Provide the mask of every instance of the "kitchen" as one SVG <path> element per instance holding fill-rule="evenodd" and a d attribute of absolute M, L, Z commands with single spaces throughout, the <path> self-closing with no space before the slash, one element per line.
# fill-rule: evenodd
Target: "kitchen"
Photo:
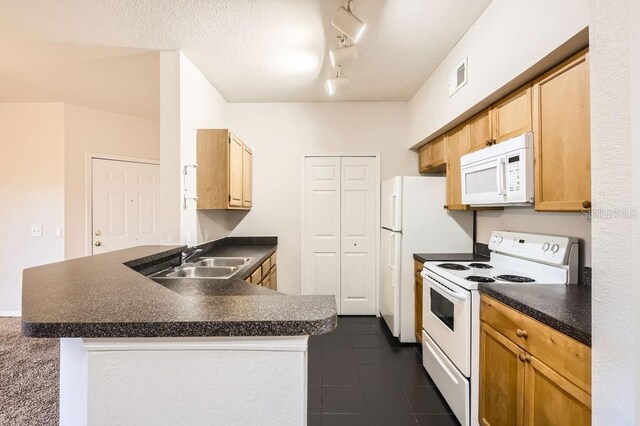
<path fill-rule="evenodd" d="M 428 79 L 402 101 L 374 103 L 325 102 L 321 103 L 255 103 L 227 102 L 215 89 L 186 55 L 174 52 L 160 52 L 157 60 L 160 66 L 159 125 L 159 159 L 161 202 L 158 219 L 164 231 L 160 243 L 191 246 L 226 237 L 259 236 L 278 236 L 277 254 L 276 290 L 294 297 L 313 287 L 303 278 L 308 271 L 309 261 L 304 259 L 307 243 L 302 218 L 312 217 L 305 214 L 304 158 L 322 157 L 327 163 L 333 159 L 337 171 L 356 170 L 344 161 L 355 154 L 364 158 L 373 158 L 370 170 L 374 176 L 370 194 L 384 208 L 384 188 L 378 185 L 395 176 L 416 176 L 420 168 L 427 180 L 441 179 L 443 192 L 432 200 L 444 217 L 460 216 L 466 220 L 467 240 L 461 247 L 441 249 L 417 247 L 410 252 L 403 251 L 402 273 L 410 273 L 410 283 L 402 282 L 401 294 L 415 296 L 399 302 L 403 316 L 409 303 L 411 310 L 410 319 L 400 319 L 415 340 L 417 278 L 414 269 L 414 254 L 456 252 L 474 256 L 491 253 L 491 263 L 510 256 L 517 259 L 517 265 L 524 258 L 540 264 L 538 256 L 503 250 L 495 238 L 503 241 L 521 241 L 526 248 L 532 240 L 528 235 L 541 234 L 554 237 L 539 241 L 539 246 L 550 245 L 545 255 L 563 256 L 562 261 L 542 261 L 545 266 L 555 265 L 566 273 L 568 286 L 580 287 L 590 280 L 595 282 L 589 302 L 593 301 L 593 341 L 585 341 L 584 336 L 562 329 L 573 339 L 593 348 L 593 388 L 603 390 L 592 392 L 561 369 L 515 337 L 513 342 L 523 354 L 542 361 L 563 378 L 594 397 L 587 402 L 596 424 L 614 417 L 626 425 L 634 414 L 632 379 L 619 370 L 621 365 L 635 366 L 633 354 L 621 350 L 635 331 L 632 323 L 612 323 L 611 312 L 632 316 L 635 309 L 632 287 L 621 291 L 619 283 L 633 281 L 636 277 L 623 264 L 635 264 L 627 245 L 633 235 L 633 217 L 587 217 L 589 206 L 581 203 L 592 203 L 596 212 L 635 207 L 631 184 L 612 187 L 633 159 L 632 151 L 622 149 L 629 126 L 621 125 L 612 130 L 611 117 L 625 118 L 614 113 L 602 114 L 613 106 L 606 99 L 614 95 L 620 96 L 618 104 L 622 106 L 633 85 L 621 89 L 626 83 L 610 78 L 621 70 L 604 67 L 605 56 L 613 52 L 611 38 L 601 35 L 621 30 L 620 24 L 611 25 L 607 19 L 624 21 L 624 6 L 576 3 L 548 4 L 538 7 L 531 4 L 509 5 L 505 2 L 493 1 L 466 23 Z M 198 176 L 208 171 L 197 157 L 196 141 L 198 129 L 231 129 L 252 152 L 252 208 L 223 211 L 199 209 Z M 481 205 L 469 199 L 463 184 L 472 189 L 463 177 L 463 166 L 477 164 L 464 162 L 485 150 L 502 149 L 512 143 L 504 141 L 533 132 L 533 147 L 524 135 L 524 153 L 533 151 L 535 158 L 550 158 L 551 170 L 538 162 L 527 165 L 527 153 L 512 162 L 506 156 L 492 179 L 476 180 L 474 185 L 480 186 L 500 181 L 499 192 L 508 192 L 509 186 L 518 186 L 517 173 L 521 172 L 521 188 L 532 182 L 533 202 L 529 207 L 502 205 L 504 200 Z M 559 99 L 579 100 L 574 96 L 563 94 L 566 86 L 554 79 L 566 61 L 576 60 L 588 45 L 588 50 L 581 65 L 570 69 L 587 70 L 589 132 L 591 148 L 564 150 L 553 144 L 549 145 L 539 136 L 562 128 L 570 141 L 584 141 L 585 126 L 572 118 L 573 130 L 561 127 L 568 121 L 554 120 L 561 115 L 553 112 L 547 122 L 536 108 L 558 105 L 557 98 L 545 98 L 560 93 Z M 343 304 L 355 307 L 360 298 L 368 308 L 378 302 L 382 320 L 377 325 L 388 324 L 383 307 L 382 265 L 384 241 L 379 230 L 384 227 L 384 211 L 378 216 L 366 217 L 366 234 L 372 242 L 365 261 L 343 253 L 333 245 L 326 251 L 353 261 L 348 271 L 355 271 L 362 265 L 378 265 L 365 271 L 380 280 L 380 295 L 366 287 L 367 295 L 350 297 L 350 291 L 363 290 L 350 272 L 345 275 L 344 282 L 352 282 L 354 286 L 341 288 L 342 277 L 335 267 L 317 283 L 332 285 L 338 315 Z M 546 25 L 553 29 L 534 36 L 516 31 L 510 18 L 522 15 L 529 26 Z M 64 253 L 53 259 L 39 258 L 22 268 L 84 255 L 85 249 L 99 242 L 91 232 L 75 256 Z M 451 97 L 447 91 L 451 72 L 458 69 L 465 56 L 467 79 Z M 30 242 L 56 241 L 52 231 L 61 225 L 47 223 L 40 230 L 45 236 L 33 238 Z M 498 20 L 508 24 L 517 37 L 504 39 L 494 24 Z M 527 119 L 516 127 L 517 133 L 502 132 L 503 123 L 523 117 Z M 617 381 L 617 389 L 623 389 L 625 397 L 613 396 L 604 391 L 614 377 Z M 370 20 L 369 27 L 358 43 L 366 53 L 367 34 L 376 34 L 375 20 Z M 431 271 L 442 278 L 456 283 L 460 276 L 439 270 L 436 264 Z M 484 323 L 499 331 L 478 305 L 477 328 Z M 504 275 L 532 276 L 538 283 L 543 275 L 526 274 L 519 268 L 512 272 L 505 268 Z M 367 7 L 353 3 L 355 14 L 367 21 Z M 453 411 L 455 404 L 443 385 L 435 383 Z M 464 259 L 441 259 L 443 263 L 488 263 L 472 258 L 468 262 Z M 309 422 L 334 415 L 339 413 L 316 413 L 309 411 Z M 32 313 L 31 322 L 38 322 L 37 311 L 22 304 L 23 316 Z M 344 100 L 351 89 L 336 89 L 336 100 Z M 574 256 L 574 240 L 560 240 L 560 236 L 578 238 L 578 254 Z M 473 274 L 493 278 L 493 273 L 474 269 Z M 21 305 L 8 305 L 2 311 L 18 311 Z M 498 43 L 504 51 L 492 48 L 486 41 Z M 522 105 L 530 107 L 528 114 L 518 114 Z M 332 209 L 334 222 L 341 223 L 340 215 Z M 331 10 L 324 19 L 328 25 L 335 10 Z M 179 118 L 173 112 L 177 103 L 181 105 Z M 573 173 L 579 173 L 574 180 L 561 180 Z M 531 328 L 515 327 L 525 331 L 534 339 Z M 454 412 L 458 421 L 464 423 L 465 416 Z M 544 324 L 545 318 L 528 315 L 535 320 Z M 64 220 L 68 229 L 74 225 L 73 220 Z M 591 181 L 591 188 L 586 191 L 582 184 Z M 28 293 L 29 283 L 25 282 L 23 297 Z M 62 211 L 62 217 L 72 214 L 71 209 Z M 319 78 L 319 87 L 324 90 L 324 78 Z M 312 354 L 314 337 L 310 337 L 309 346 Z M 429 336 L 427 322 L 420 324 Z M 267 282 L 266 290 L 273 286 L 271 277 Z M 498 233 L 515 230 L 518 235 Z M 66 231 L 64 251 L 69 248 Z M 339 194 L 335 200 L 340 201 L 347 195 Z M 137 155 L 113 153 L 122 156 L 141 157 Z M 505 54 L 516 51 L 522 52 L 517 56 Z M 437 373 L 428 372 L 435 381 Z M 45 25 L 42 31 L 55 31 L 49 28 Z M 514 177 L 513 185 L 506 175 Z M 428 300 L 420 310 L 430 305 Z M 522 164 L 516 171 L 515 163 Z M 39 222 L 31 219 L 29 225 Z M 478 350 L 480 346 L 469 344 Z"/>

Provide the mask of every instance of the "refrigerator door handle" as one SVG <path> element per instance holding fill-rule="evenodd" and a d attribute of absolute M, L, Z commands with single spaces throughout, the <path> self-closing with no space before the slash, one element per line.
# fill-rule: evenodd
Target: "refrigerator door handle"
<path fill-rule="evenodd" d="M 394 288 L 395 286 L 395 281 L 393 278 L 394 274 L 395 252 L 395 235 L 396 234 L 392 233 L 389 236 L 389 255 L 388 264 L 389 268 L 391 271 L 391 287 Z"/>
<path fill-rule="evenodd" d="M 391 213 L 390 224 L 389 226 L 394 230 L 396 230 L 396 213 L 397 196 L 396 194 L 392 194 L 391 199 Z"/>

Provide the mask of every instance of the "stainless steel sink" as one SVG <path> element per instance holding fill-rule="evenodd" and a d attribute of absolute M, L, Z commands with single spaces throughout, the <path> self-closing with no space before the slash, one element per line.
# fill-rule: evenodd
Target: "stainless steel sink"
<path fill-rule="evenodd" d="M 237 272 L 238 268 L 230 266 L 203 267 L 199 266 L 184 266 L 165 270 L 164 270 L 150 276 L 150 278 L 213 278 L 224 279 L 229 278 Z"/>
<path fill-rule="evenodd" d="M 248 263 L 254 259 L 250 257 L 201 257 L 193 260 L 192 262 L 194 266 L 213 267 L 224 266 L 228 266 L 239 267 L 244 265 Z"/>

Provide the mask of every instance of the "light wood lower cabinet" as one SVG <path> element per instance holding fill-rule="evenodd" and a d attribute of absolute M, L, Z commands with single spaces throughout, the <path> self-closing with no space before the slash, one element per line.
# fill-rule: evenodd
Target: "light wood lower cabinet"
<path fill-rule="evenodd" d="M 483 294 L 481 301 L 480 368 L 480 386 L 479 417 L 482 425 L 493 425 L 591 425 L 591 352 L 590 348 Z"/>
<path fill-rule="evenodd" d="M 255 269 L 245 280 L 250 283 L 262 286 L 273 290 L 277 290 L 277 269 L 276 264 L 277 256 L 275 252 Z"/>
<path fill-rule="evenodd" d="M 416 338 L 418 342 L 422 342 L 422 332 L 423 326 L 422 322 L 423 314 L 423 279 L 421 275 L 423 267 L 423 263 L 418 261 L 414 261 L 415 269 L 415 332 Z"/>

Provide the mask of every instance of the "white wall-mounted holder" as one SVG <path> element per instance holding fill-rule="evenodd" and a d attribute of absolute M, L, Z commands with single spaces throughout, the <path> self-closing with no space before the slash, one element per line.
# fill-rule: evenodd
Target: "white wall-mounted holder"
<path fill-rule="evenodd" d="M 183 184 L 184 188 L 183 201 L 183 209 L 187 209 L 187 201 L 192 200 L 197 201 L 198 199 L 197 195 L 191 195 L 188 190 L 187 182 L 188 172 L 189 168 L 197 169 L 198 165 L 196 164 L 192 164 L 190 165 L 185 165 L 183 168 Z"/>

